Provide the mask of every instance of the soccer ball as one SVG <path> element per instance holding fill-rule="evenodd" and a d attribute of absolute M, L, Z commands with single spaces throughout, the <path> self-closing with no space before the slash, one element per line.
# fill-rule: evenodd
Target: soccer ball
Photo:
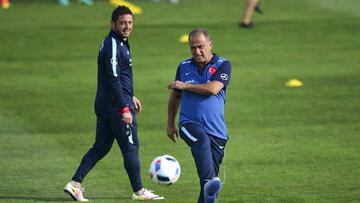
<path fill-rule="evenodd" d="M 173 184 L 179 179 L 181 172 L 180 166 L 178 161 L 173 157 L 169 155 L 163 155 L 155 158 L 150 165 L 150 166 L 148 171 L 151 179 L 156 183 L 164 185 L 169 185 Z"/>

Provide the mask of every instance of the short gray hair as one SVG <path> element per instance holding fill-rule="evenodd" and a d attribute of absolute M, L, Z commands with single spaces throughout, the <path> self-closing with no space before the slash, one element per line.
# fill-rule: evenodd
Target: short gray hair
<path fill-rule="evenodd" d="M 197 36 L 202 35 L 210 42 L 212 42 L 210 35 L 207 30 L 201 28 L 197 28 L 193 30 L 192 30 L 189 35 L 188 40 L 190 41 L 191 38 Z"/>

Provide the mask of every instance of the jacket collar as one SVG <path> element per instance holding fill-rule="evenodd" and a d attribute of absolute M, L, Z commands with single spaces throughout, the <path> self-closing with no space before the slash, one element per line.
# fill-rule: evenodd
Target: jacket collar
<path fill-rule="evenodd" d="M 114 38 L 119 41 L 122 42 L 127 45 L 127 47 L 131 48 L 130 47 L 128 41 L 128 39 L 127 38 L 123 38 L 122 36 L 117 34 L 117 33 L 112 30 L 110 30 L 109 35 L 110 36 L 113 38 Z"/>

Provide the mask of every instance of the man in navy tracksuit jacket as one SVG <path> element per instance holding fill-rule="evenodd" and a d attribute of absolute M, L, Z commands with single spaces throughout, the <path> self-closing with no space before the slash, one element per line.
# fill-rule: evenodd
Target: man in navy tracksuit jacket
<path fill-rule="evenodd" d="M 83 197 L 81 184 L 87 174 L 95 165 L 100 160 L 109 152 L 115 139 L 119 146 L 123 156 L 125 168 L 131 183 L 133 194 L 132 199 L 137 200 L 155 200 L 164 198 L 151 192 L 143 187 L 140 172 L 140 164 L 138 152 L 139 148 L 137 133 L 137 126 L 135 116 L 135 112 L 141 112 L 141 102 L 134 96 L 133 85 L 132 63 L 128 38 L 132 30 L 133 13 L 127 7 L 123 6 L 119 6 L 112 12 L 111 27 L 111 31 L 101 44 L 98 56 L 98 81 L 97 92 L 95 102 L 95 112 L 97 117 L 96 134 L 96 139 L 94 145 L 84 156 L 76 172 L 71 181 L 65 186 L 64 191 L 70 195 L 73 199 L 80 201 L 89 201 Z"/>

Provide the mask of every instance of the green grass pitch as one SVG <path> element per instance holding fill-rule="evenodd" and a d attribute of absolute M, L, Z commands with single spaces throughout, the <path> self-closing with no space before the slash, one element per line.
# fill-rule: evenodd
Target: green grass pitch
<path fill-rule="evenodd" d="M 143 112 L 138 117 L 142 174 L 145 186 L 165 196 L 165 202 L 195 202 L 198 194 L 198 180 L 190 151 L 180 139 L 175 145 L 166 136 L 167 101 L 169 93 L 165 86 L 173 80 L 178 63 L 191 55 L 187 46 L 177 40 L 197 26 L 210 30 L 214 42 L 213 51 L 232 62 L 232 79 L 228 91 L 225 116 L 228 124 L 230 139 L 220 177 L 226 180 L 217 202 L 322 202 L 327 203 L 360 202 L 360 0 L 263 0 L 262 5 L 265 15 L 254 15 L 255 28 L 250 30 L 238 29 L 238 23 L 244 9 L 245 1 L 233 0 L 181 0 L 176 6 L 164 0 L 158 3 L 147 0 L 132 0 L 143 9 L 143 14 L 135 16 L 133 34 L 130 39 L 134 68 L 136 96 L 142 100 Z M 114 6 L 105 1 L 96 0 L 93 7 L 82 6 L 73 1 L 71 6 L 65 8 L 57 5 L 56 0 L 14 0 L 10 9 L 0 11 L 0 202 L 67 202 L 71 200 L 61 191 L 73 174 L 81 158 L 94 142 L 95 120 L 93 105 L 96 88 L 96 58 L 100 43 L 109 30 L 109 17 Z M 91 172 L 85 180 L 86 196 L 93 202 L 131 202 L 131 188 L 123 166 L 120 152 L 115 143 L 113 149 Z M 165 187 L 152 183 L 146 172 L 151 160 L 159 154 L 171 154 L 179 160 L 182 168 L 182 176 L 175 185 Z M 299 78 L 305 85 L 298 88 L 285 87 L 285 82 L 292 78 Z"/>

